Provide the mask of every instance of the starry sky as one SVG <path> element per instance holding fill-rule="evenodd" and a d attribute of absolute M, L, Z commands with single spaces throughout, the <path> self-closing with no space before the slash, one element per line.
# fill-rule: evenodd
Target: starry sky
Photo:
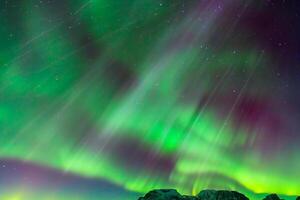
<path fill-rule="evenodd" d="M 93 200 L 99 199 L 132 200 L 154 188 L 174 188 L 185 194 L 196 194 L 204 188 L 237 190 L 256 200 L 266 193 L 277 193 L 285 199 L 300 194 L 300 122 L 300 1 L 296 0 L 156 0 L 0 0 L 0 200 Z"/>

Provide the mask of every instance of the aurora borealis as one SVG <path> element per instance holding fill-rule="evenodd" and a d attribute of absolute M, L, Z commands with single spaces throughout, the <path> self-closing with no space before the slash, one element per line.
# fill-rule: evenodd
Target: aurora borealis
<path fill-rule="evenodd" d="M 0 137 L 0 200 L 53 200 L 134 199 L 140 194 L 155 188 L 174 188 L 184 194 L 194 194 L 206 188 L 239 190 L 255 200 L 261 193 L 279 193 L 282 197 L 300 195 L 300 88 L 300 2 L 296 0 L 261 1 L 247 0 L 130 0 L 2 0 L 0 4 Z"/>

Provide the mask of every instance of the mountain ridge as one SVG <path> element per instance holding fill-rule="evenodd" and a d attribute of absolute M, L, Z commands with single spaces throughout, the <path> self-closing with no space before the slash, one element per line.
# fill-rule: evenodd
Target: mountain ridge
<path fill-rule="evenodd" d="M 250 200 L 248 197 L 243 194 L 236 191 L 224 190 L 204 190 L 200 191 L 197 195 L 193 196 L 189 195 L 182 195 L 174 189 L 156 189 L 150 191 L 146 193 L 144 197 L 139 197 L 138 200 Z M 263 200 L 283 200 L 277 194 L 273 193 L 274 194 L 269 194 L 264 197 Z M 300 196 L 299 195 L 296 199 L 296 200 L 300 200 Z"/>

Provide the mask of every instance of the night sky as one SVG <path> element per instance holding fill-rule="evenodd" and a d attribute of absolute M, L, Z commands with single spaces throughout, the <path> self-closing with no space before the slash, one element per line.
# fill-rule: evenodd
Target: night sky
<path fill-rule="evenodd" d="M 292 0 L 89 0 L 0 0 L 0 200 L 96 200 L 100 199 L 133 200 L 152 189 L 161 188 L 174 188 L 185 194 L 196 194 L 203 189 L 227 189 L 240 191 L 252 199 L 258 199 L 266 193 L 278 193 L 283 199 L 300 194 L 300 1 Z"/>

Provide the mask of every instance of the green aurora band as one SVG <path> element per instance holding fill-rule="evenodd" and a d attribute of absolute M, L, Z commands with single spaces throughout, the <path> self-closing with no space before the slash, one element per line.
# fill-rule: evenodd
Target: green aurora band
<path fill-rule="evenodd" d="M 273 95 L 268 86 L 276 81 L 268 72 L 270 65 L 275 65 L 271 55 L 261 49 L 256 41 L 247 39 L 248 31 L 238 27 L 238 21 L 229 13 L 236 5 L 241 15 L 248 9 L 261 9 L 261 5 L 252 5 L 251 0 L 236 4 L 232 1 L 195 1 L 185 4 L 181 1 L 161 1 L 141 0 L 135 1 L 75 0 L 61 2 L 60 6 L 54 4 L 36 6 L 36 1 L 20 1 L 21 11 L 17 14 L 1 12 L 0 24 L 7 29 L 1 30 L 0 78 L 1 82 L 0 121 L 1 132 L 0 149 L 0 158 L 22 160 L 80 176 L 104 179 L 130 191 L 145 192 L 154 188 L 175 188 L 183 193 L 194 194 L 205 188 L 233 189 L 240 191 L 255 199 L 257 193 L 269 193 L 274 192 L 284 195 L 293 195 L 300 194 L 299 179 L 300 159 L 293 147 L 286 151 L 273 150 L 273 156 L 267 157 L 257 146 L 263 139 L 264 129 L 259 128 L 266 121 L 262 120 L 252 128 L 242 123 L 237 126 L 234 117 L 238 105 L 246 96 L 255 99 L 264 99 Z M 285 159 L 290 163 L 288 171 L 284 165 Z M 23 199 L 17 195 L 6 199 Z M 49 196 L 45 199 L 53 199 L 58 198 Z M 6 39 L 9 34 L 12 39 Z M 14 8 L 7 8 L 9 12 Z"/>

